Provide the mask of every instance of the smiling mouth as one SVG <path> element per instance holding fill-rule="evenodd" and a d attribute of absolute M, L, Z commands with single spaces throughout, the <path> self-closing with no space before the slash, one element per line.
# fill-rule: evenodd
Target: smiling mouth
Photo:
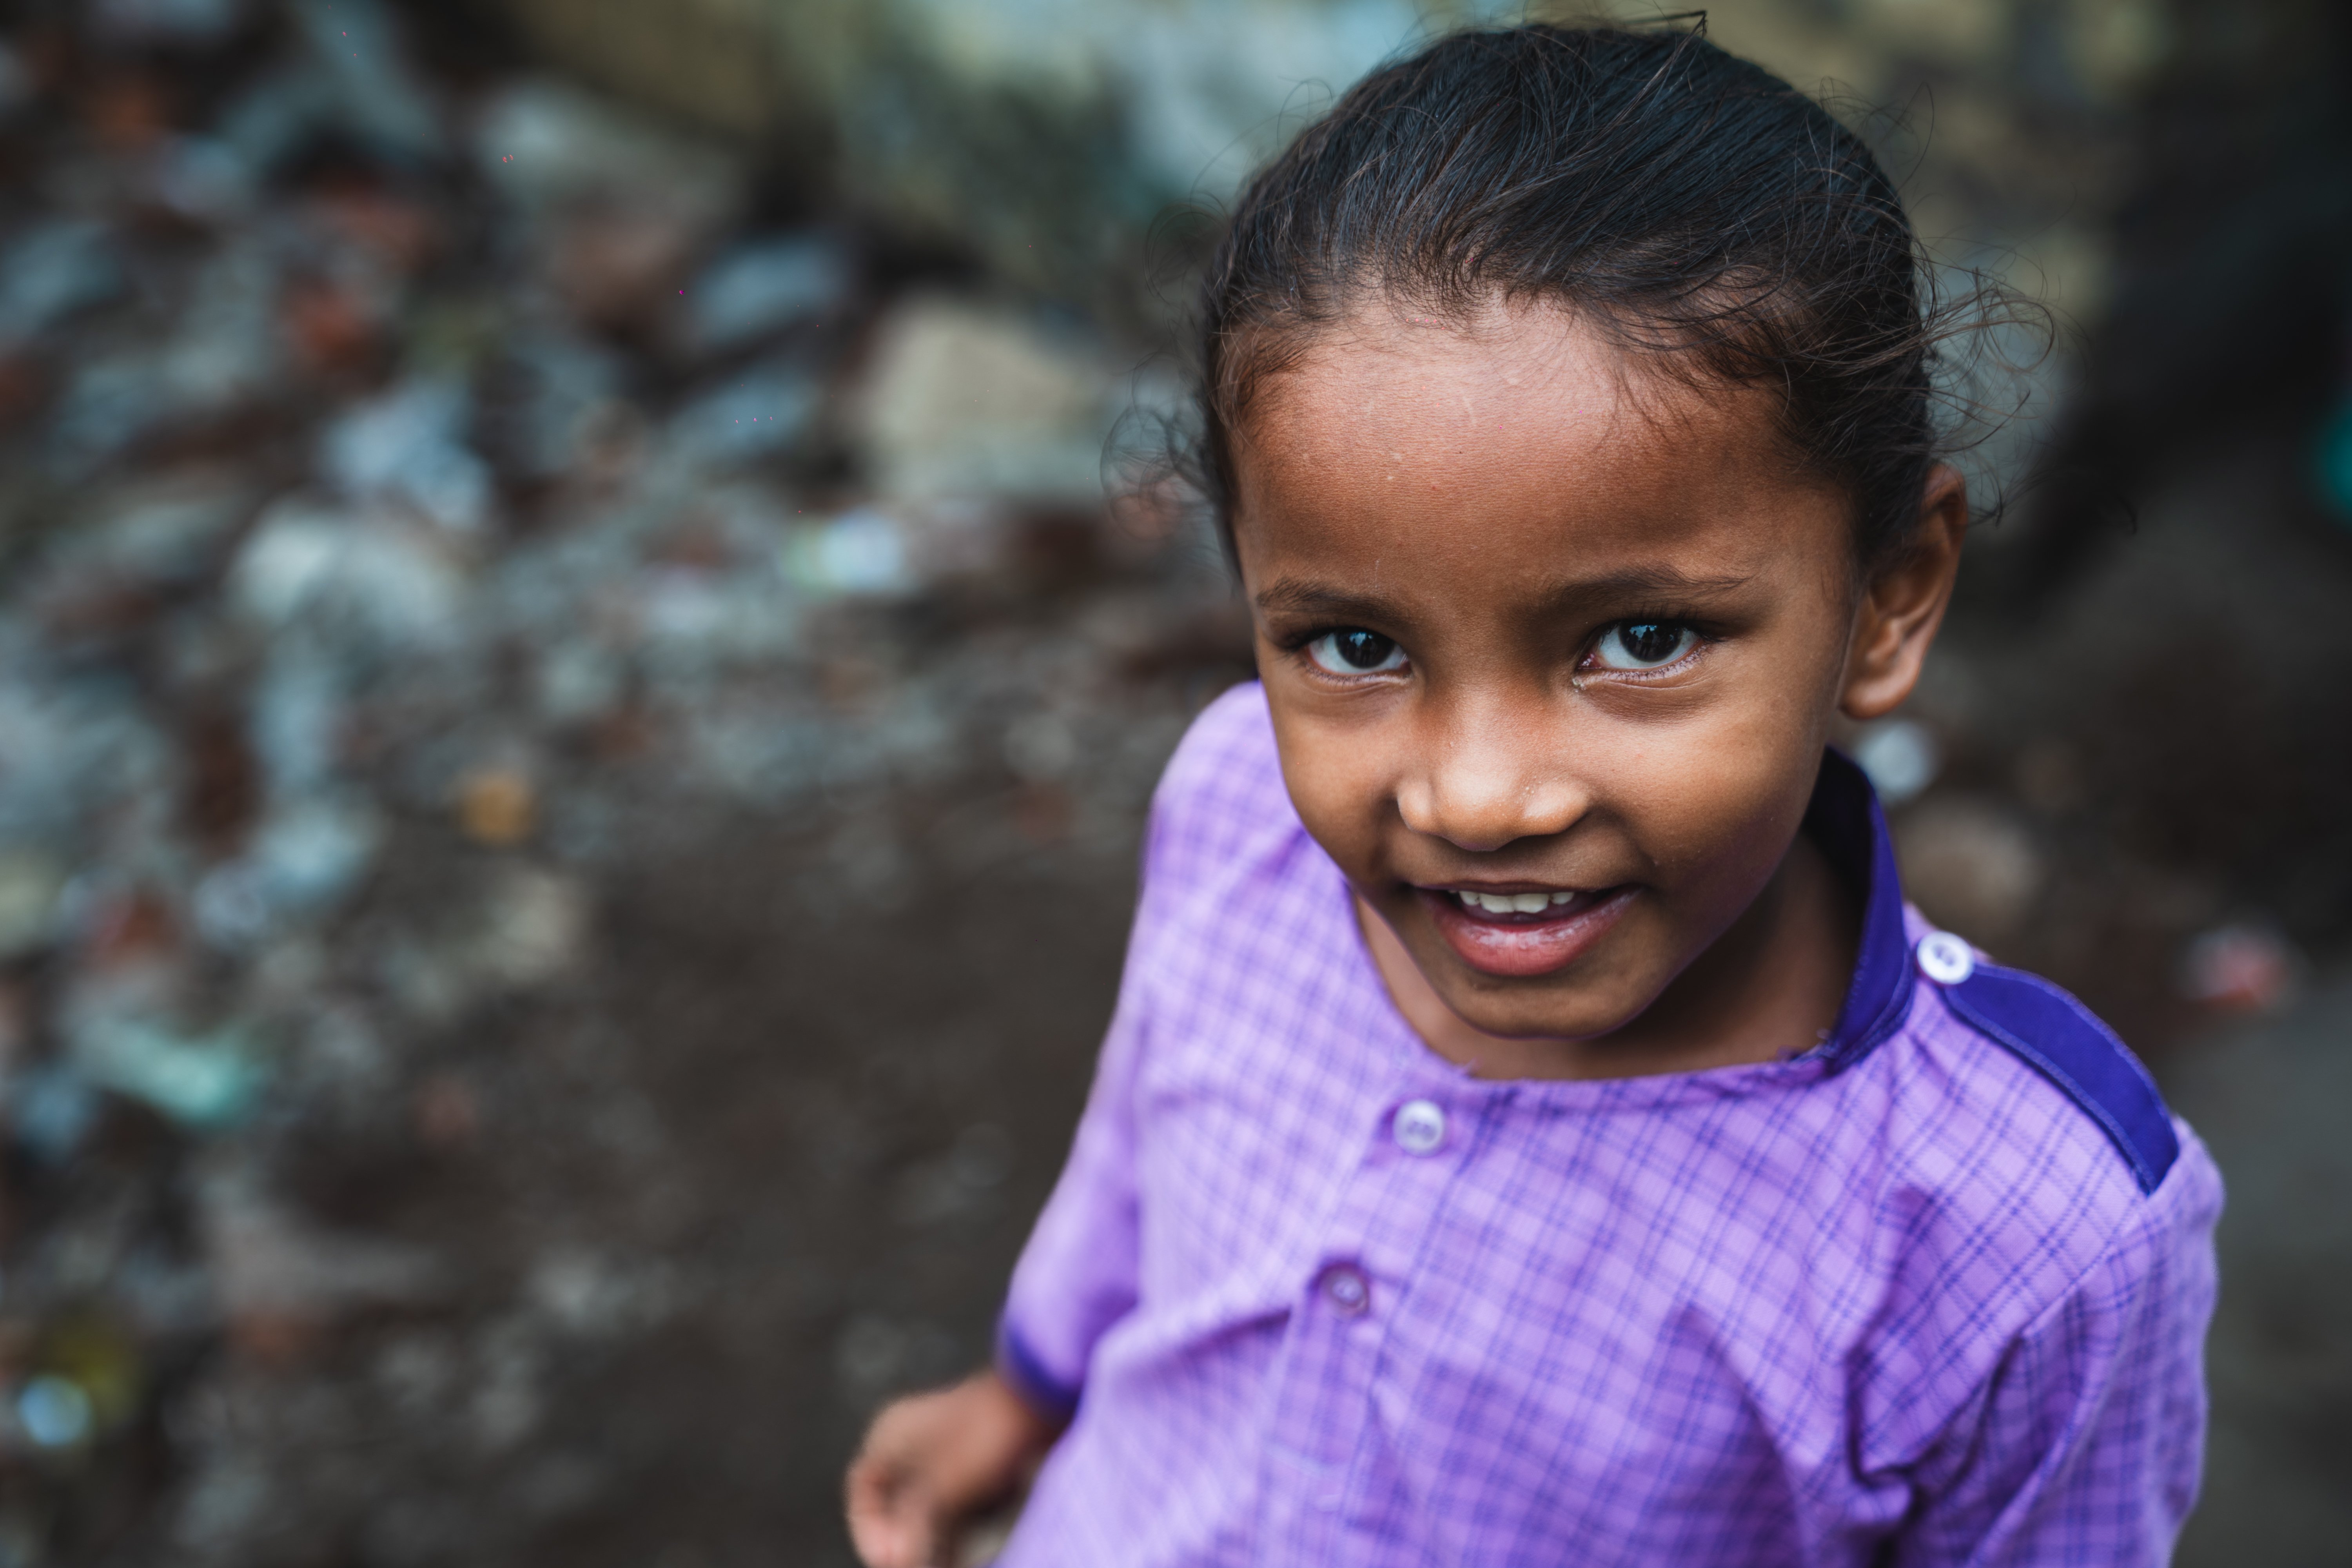
<path fill-rule="evenodd" d="M 1458 900 L 1466 913 L 1484 918 L 1553 918 L 1555 910 L 1564 912 L 1580 904 L 1588 904 L 1601 895 L 1580 889 L 1557 889 L 1491 893 L 1477 889 L 1431 889 L 1444 892 Z"/>
<path fill-rule="evenodd" d="M 1568 966 L 1591 948 L 1622 916 L 1640 889 L 1631 884 L 1599 889 L 1508 889 L 1419 888 L 1415 889 L 1442 937 L 1466 965 L 1496 976 L 1523 977 L 1549 973 Z"/>

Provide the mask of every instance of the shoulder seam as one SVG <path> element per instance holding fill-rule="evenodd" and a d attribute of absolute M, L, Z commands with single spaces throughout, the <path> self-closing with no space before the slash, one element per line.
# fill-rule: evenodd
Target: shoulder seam
<path fill-rule="evenodd" d="M 2125 1160 L 2141 1194 L 2154 1193 L 2179 1158 L 2179 1148 L 2161 1094 L 2142 1066 L 2104 1024 L 2065 991 L 2031 973 L 1982 964 L 1969 979 L 1940 988 L 1947 1005 L 1961 1021 L 1997 1042 L 2044 1076 L 2097 1124 Z M 1970 994 L 1970 988 L 1984 979 L 2021 984 L 2062 1005 L 2081 1023 L 2145 1092 L 2155 1114 L 2162 1120 L 2169 1150 L 2157 1149 L 2155 1158 L 2104 1097 L 2046 1051 L 1999 1020 L 1983 997 Z"/>

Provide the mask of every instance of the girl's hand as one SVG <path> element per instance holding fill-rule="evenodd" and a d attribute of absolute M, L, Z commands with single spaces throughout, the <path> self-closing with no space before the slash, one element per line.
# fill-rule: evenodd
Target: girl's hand
<path fill-rule="evenodd" d="M 894 1401 L 877 1415 L 846 1475 L 846 1510 L 853 1544 L 867 1568 L 947 1568 L 964 1526 L 985 1510 L 1011 1496 L 1058 1435 L 1059 1427 L 1034 1410 L 992 1369 L 950 1387 Z"/>

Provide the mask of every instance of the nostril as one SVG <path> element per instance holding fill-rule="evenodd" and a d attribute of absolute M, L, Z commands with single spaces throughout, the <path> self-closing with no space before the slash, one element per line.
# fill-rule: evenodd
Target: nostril
<path fill-rule="evenodd" d="M 1438 744 L 1430 749 L 1425 772 L 1401 785 L 1394 799 L 1402 823 L 1410 831 L 1444 841 L 1467 853 L 1490 853 L 1522 839 L 1562 833 L 1588 810 L 1590 795 L 1574 780 L 1557 773 L 1559 747 L 1531 747 L 1525 734 L 1509 738 L 1510 744 Z"/>

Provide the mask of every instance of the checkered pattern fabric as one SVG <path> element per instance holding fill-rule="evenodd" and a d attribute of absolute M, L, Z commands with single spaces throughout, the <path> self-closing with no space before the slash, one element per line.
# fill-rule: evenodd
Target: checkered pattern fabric
<path fill-rule="evenodd" d="M 1766 1065 L 1603 1082 L 1476 1081 L 1428 1051 L 1394 1009 L 1359 938 L 1342 876 L 1302 829 L 1283 787 L 1262 689 L 1243 686 L 1201 716 L 1159 790 L 1124 986 L 1069 1162 L 1015 1272 L 1003 1323 L 1001 1364 L 1039 1403 L 1075 1410 L 1003 1561 L 1010 1567 L 1206 1564 L 2137 1564 L 2162 1563 L 2195 1494 L 2205 1415 L 2200 1343 L 2214 1299 L 2219 1175 L 2185 1125 L 2179 1159 L 2147 1194 L 2105 1131 L 2046 1077 L 1962 1021 L 1906 957 L 1926 925 L 1877 887 L 1861 965 L 1890 975 L 1868 1038 L 1844 1019 L 1830 1042 Z M 1864 793 L 1853 833 L 1884 832 Z"/>

